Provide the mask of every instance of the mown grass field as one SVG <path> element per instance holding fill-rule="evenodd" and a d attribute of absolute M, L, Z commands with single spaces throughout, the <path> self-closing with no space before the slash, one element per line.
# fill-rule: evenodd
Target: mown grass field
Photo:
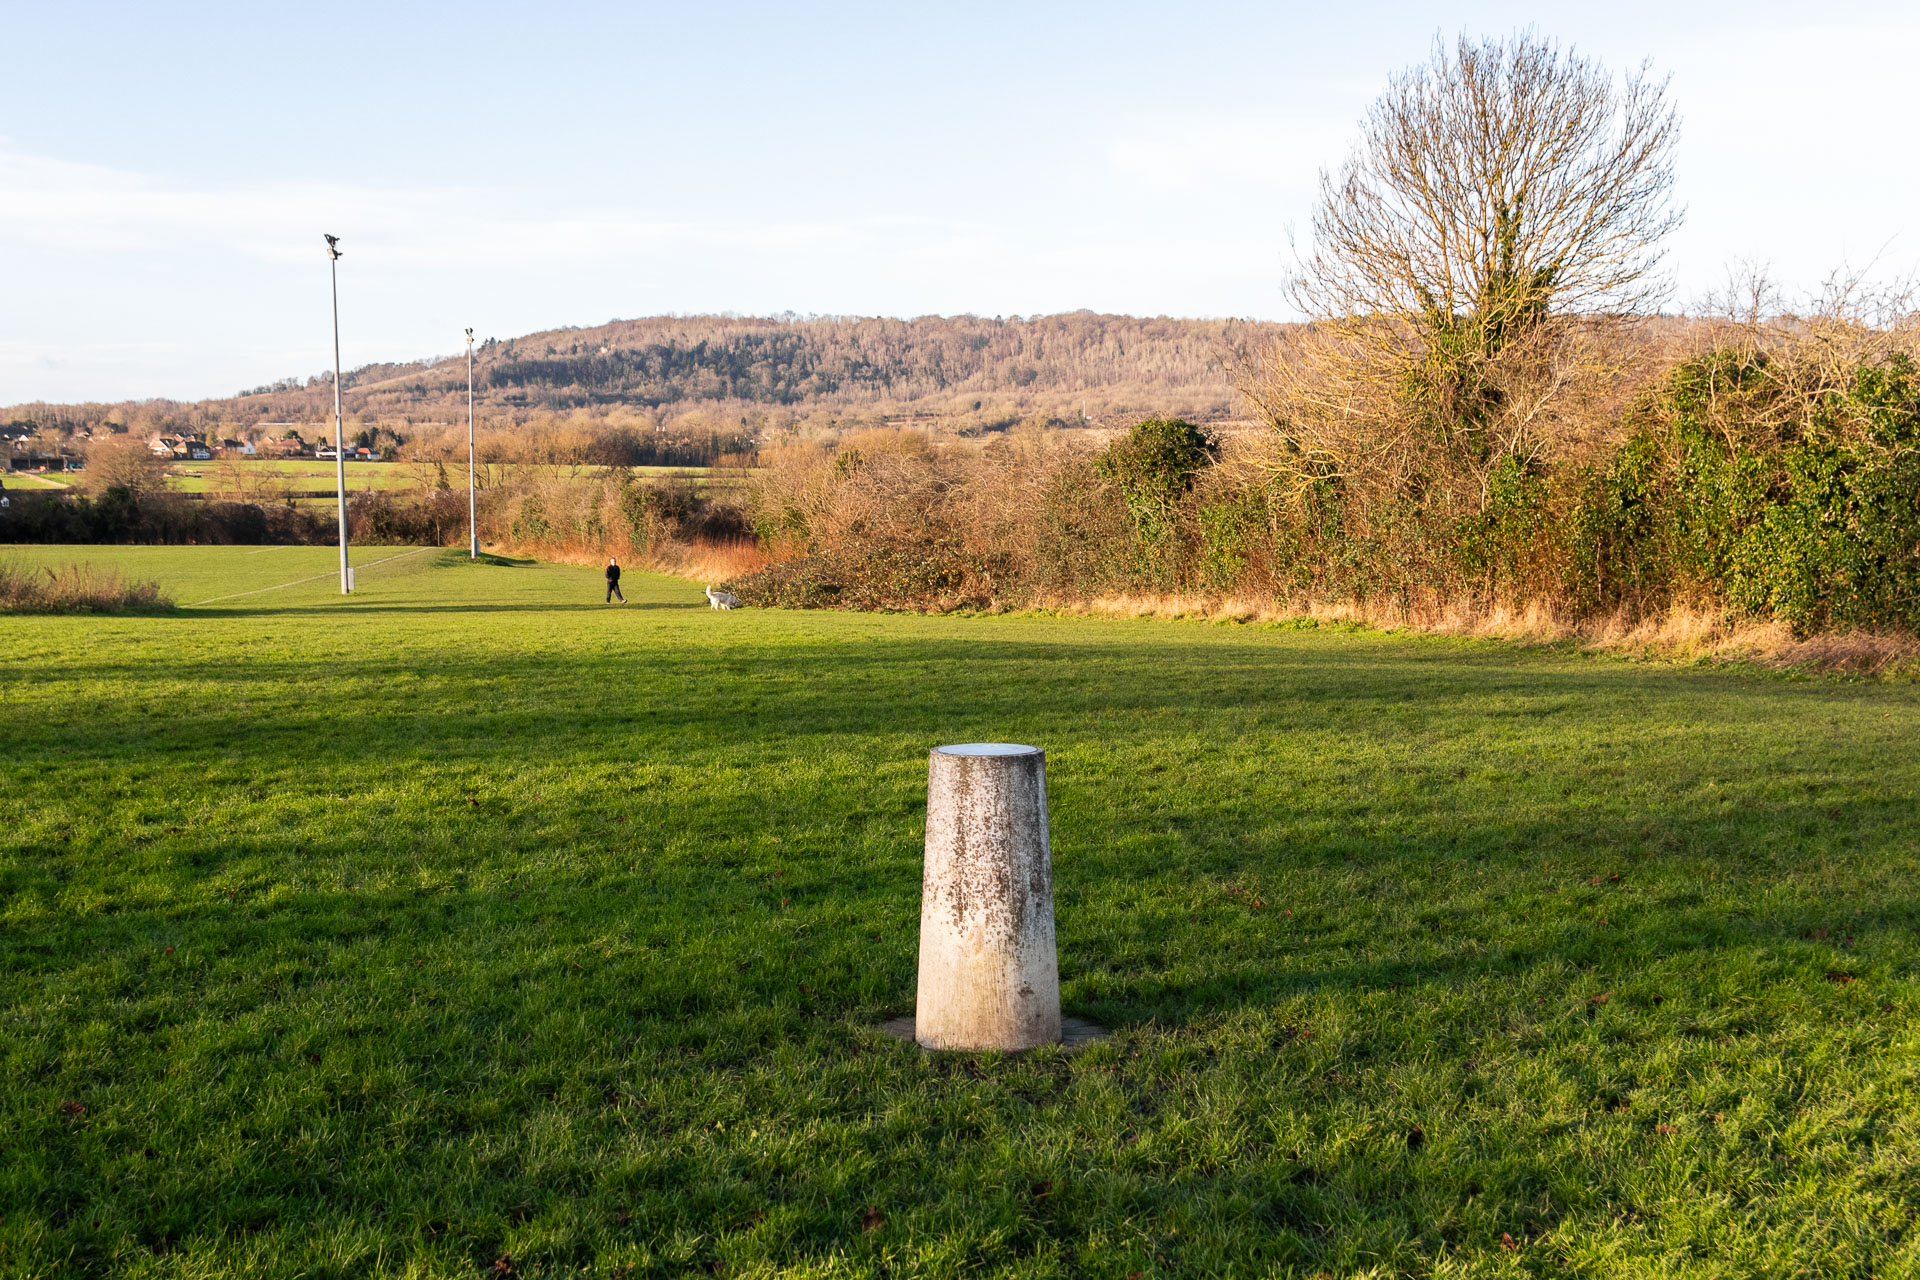
<path fill-rule="evenodd" d="M 596 571 L 424 553 L 369 570 L 346 602 L 328 580 L 237 596 L 332 568 L 331 549 L 95 549 L 203 604 L 166 617 L 0 619 L 0 1274 L 155 1276 L 1894 1276 L 1920 1273 L 1920 983 L 1919 688 L 1644 665 L 1559 652 L 1377 633 L 1036 617 L 940 618 L 707 610 L 696 585 L 629 574 L 628 606 L 603 607 Z M 874 1030 L 912 1008 L 926 751 L 940 741 L 1030 741 L 1048 748 L 1064 1005 L 1115 1034 L 1079 1054 L 927 1056 Z"/>
<path fill-rule="evenodd" d="M 301 492 L 324 489 L 331 493 L 336 483 L 336 464 L 333 460 L 305 459 L 222 459 L 205 462 L 175 462 L 168 464 L 168 487 L 178 492 L 218 493 L 258 486 L 285 486 Z M 376 489 L 402 490 L 419 488 L 421 480 L 414 467 L 402 463 L 351 461 L 345 462 L 348 492 Z M 464 485 L 465 473 L 462 467 L 459 478 Z"/>
<path fill-rule="evenodd" d="M 50 473 L 39 473 L 24 471 L 7 471 L 0 474 L 0 486 L 31 491 L 54 491 L 66 489 L 79 477 L 64 472 Z"/>

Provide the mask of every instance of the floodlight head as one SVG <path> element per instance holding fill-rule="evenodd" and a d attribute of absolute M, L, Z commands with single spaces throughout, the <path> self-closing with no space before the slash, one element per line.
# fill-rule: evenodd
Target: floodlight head
<path fill-rule="evenodd" d="M 469 327 L 465 329 L 465 332 L 468 343 L 471 344 L 473 340 L 473 329 Z"/>
<path fill-rule="evenodd" d="M 337 248 L 339 237 L 329 234 L 322 233 L 327 243 L 331 259 L 336 260 L 342 256 L 342 252 Z"/>

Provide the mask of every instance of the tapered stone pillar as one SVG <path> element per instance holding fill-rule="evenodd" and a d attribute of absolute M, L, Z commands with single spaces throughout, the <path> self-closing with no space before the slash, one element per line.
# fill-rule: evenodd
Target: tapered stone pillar
<path fill-rule="evenodd" d="M 928 1049 L 1019 1050 L 1061 1042 L 1061 1022 L 1043 750 L 1029 746 L 979 743 L 937 747 L 931 751 L 916 1013 L 913 1038 Z"/>

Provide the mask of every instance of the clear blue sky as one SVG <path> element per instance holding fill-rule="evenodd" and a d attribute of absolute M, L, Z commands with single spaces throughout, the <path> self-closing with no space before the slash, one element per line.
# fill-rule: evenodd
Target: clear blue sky
<path fill-rule="evenodd" d="M 1678 305 L 1722 282 L 1730 262 L 1763 260 L 1789 285 L 1811 286 L 1843 261 L 1909 272 L 1919 260 L 1920 170 L 1907 153 L 1920 15 L 1896 4 L 1226 4 L 592 4 L 12 5 L 0 130 L 0 401 L 220 394 L 330 364 L 323 230 L 341 235 L 345 363 L 454 352 L 465 324 L 488 336 L 663 312 L 1026 313 L 1080 309 L 1283 318 L 1289 229 L 1306 230 L 1317 169 L 1338 162 L 1389 73 L 1425 56 L 1437 31 L 1503 34 L 1529 24 L 1621 69 L 1647 58 L 1670 75 L 1684 122 L 1679 182 L 1689 221 L 1672 244 Z"/>

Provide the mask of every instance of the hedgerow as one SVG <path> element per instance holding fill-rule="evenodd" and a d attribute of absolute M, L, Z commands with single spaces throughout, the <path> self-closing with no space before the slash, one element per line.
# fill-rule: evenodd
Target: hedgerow
<path fill-rule="evenodd" d="M 1920 627 L 1920 372 L 1904 352 L 1811 371 L 1799 351 L 1715 347 L 1678 363 L 1627 407 L 1614 440 L 1580 454 L 1474 459 L 1480 498 L 1468 508 L 1432 496 L 1464 482 L 1407 469 L 1391 489 L 1332 473 L 1306 476 L 1270 460 L 1278 444 L 1259 434 L 1218 440 L 1183 420 L 1149 419 L 1104 444 L 1067 433 L 944 449 L 870 433 L 856 445 L 793 450 L 774 458 L 752 494 L 754 526 L 783 561 L 733 584 L 749 602 L 801 606 L 924 608 L 1007 606 L 1128 592 L 1209 592 L 1283 600 L 1403 601 L 1445 599 L 1551 607 L 1573 617 L 1645 615 L 1685 603 L 1788 623 L 1796 632 Z"/>

